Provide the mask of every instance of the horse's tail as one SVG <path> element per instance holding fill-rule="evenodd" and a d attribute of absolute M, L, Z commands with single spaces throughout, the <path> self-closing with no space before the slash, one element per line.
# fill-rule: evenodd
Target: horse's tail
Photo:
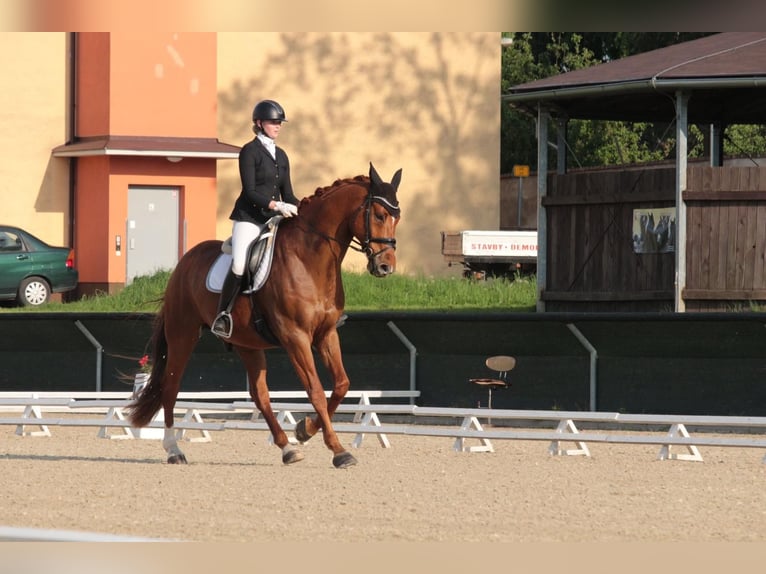
<path fill-rule="evenodd" d="M 165 323 L 164 306 L 156 316 L 152 337 L 152 368 L 148 383 L 142 390 L 137 398 L 126 408 L 128 419 L 134 427 L 144 427 L 150 422 L 162 406 L 162 383 L 165 375 L 168 347 L 164 329 Z"/>

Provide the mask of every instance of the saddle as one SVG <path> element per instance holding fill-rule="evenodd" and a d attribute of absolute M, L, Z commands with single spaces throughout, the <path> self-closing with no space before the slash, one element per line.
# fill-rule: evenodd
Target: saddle
<path fill-rule="evenodd" d="M 245 287 L 240 291 L 244 294 L 252 294 L 261 288 L 269 276 L 273 255 L 274 242 L 279 224 L 283 218 L 280 214 L 269 219 L 263 231 L 251 244 L 248 249 L 248 264 L 245 270 L 242 282 Z M 232 259 L 232 249 L 231 236 L 222 243 L 221 252 L 212 265 L 206 277 L 206 288 L 214 293 L 220 293 L 224 279 L 231 267 Z M 255 329 L 264 339 L 277 346 L 282 346 L 259 312 L 253 307 L 251 320 Z"/>
<path fill-rule="evenodd" d="M 261 288 L 269 276 L 272 262 L 274 245 L 278 227 L 283 217 L 279 215 L 269 219 L 262 233 L 249 245 L 248 264 L 242 281 L 245 287 L 240 291 L 244 294 L 252 294 Z M 212 292 L 220 293 L 224 279 L 230 268 L 232 259 L 231 252 L 231 237 L 222 244 L 221 252 L 212 265 L 206 277 L 206 288 Z M 253 307 L 251 320 L 255 329 L 264 339 L 277 346 L 281 345 L 258 310 Z M 341 327 L 345 322 L 348 316 L 344 314 L 339 318 L 336 327 Z"/>
<path fill-rule="evenodd" d="M 252 242 L 248 249 L 248 262 L 243 279 L 244 288 L 241 293 L 250 294 L 255 292 L 261 288 L 269 276 L 273 255 L 274 241 L 276 237 L 279 222 L 284 218 L 280 215 L 270 218 L 261 234 Z M 223 242 L 220 255 L 215 260 L 208 273 L 206 280 L 206 288 L 212 292 L 220 293 L 224 279 L 232 263 L 232 249 L 231 236 Z"/>

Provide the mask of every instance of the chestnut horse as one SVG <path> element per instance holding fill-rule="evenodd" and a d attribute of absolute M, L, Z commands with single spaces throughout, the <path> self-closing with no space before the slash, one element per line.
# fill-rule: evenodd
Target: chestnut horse
<path fill-rule="evenodd" d="M 385 277 L 395 271 L 395 230 L 400 218 L 397 190 L 401 179 L 401 168 L 395 173 L 390 183 L 383 182 L 371 163 L 368 177 L 362 176 L 339 180 L 301 200 L 297 216 L 283 220 L 278 228 L 270 274 L 263 287 L 248 297 L 240 294 L 232 309 L 234 325 L 230 343 L 246 366 L 251 397 L 267 423 L 276 445 L 282 449 L 282 463 L 289 464 L 303 459 L 303 453 L 291 444 L 272 411 L 267 383 L 265 349 L 277 346 L 254 329 L 253 314 L 261 316 L 276 340 L 286 351 L 316 413 L 314 417 L 306 417 L 296 425 L 295 437 L 303 443 L 322 429 L 325 445 L 332 451 L 334 467 L 343 468 L 356 464 L 356 459 L 342 445 L 333 429 L 331 418 L 348 390 L 349 380 L 343 365 L 337 326 L 345 305 L 340 266 L 349 247 L 367 254 L 367 270 L 376 277 Z M 127 409 L 130 422 L 137 427 L 146 426 L 160 409 L 164 409 L 165 432 L 162 444 L 168 455 L 168 463 L 187 463 L 186 458 L 178 446 L 173 428 L 174 407 L 184 370 L 203 328 L 210 326 L 216 315 L 218 296 L 206 288 L 206 275 L 221 251 L 222 242 L 210 240 L 196 245 L 181 258 L 169 279 L 152 336 L 152 369 L 149 383 Z M 333 380 L 332 395 L 327 399 L 313 358 L 312 347 L 317 350 Z"/>

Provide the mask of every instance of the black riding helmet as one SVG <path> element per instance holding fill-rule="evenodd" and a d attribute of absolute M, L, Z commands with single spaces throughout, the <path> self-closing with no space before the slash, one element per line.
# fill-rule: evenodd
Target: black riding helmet
<path fill-rule="evenodd" d="M 257 120 L 278 120 L 283 122 L 287 121 L 285 117 L 285 112 L 281 105 L 277 101 L 267 99 L 258 103 L 254 108 L 252 116 L 253 122 Z"/>

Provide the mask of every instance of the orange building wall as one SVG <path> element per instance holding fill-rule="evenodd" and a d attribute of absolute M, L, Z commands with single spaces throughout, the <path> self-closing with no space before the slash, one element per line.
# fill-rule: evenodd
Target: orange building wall
<path fill-rule="evenodd" d="M 81 283 L 98 283 L 106 281 L 105 272 L 108 268 L 108 257 L 102 247 L 107 240 L 107 227 L 104 220 L 109 212 L 108 174 L 109 166 L 109 159 L 103 156 L 77 160 L 77 194 L 75 204 L 75 228 L 76 264 L 79 271 L 79 279 Z"/>
<path fill-rule="evenodd" d="M 110 49 L 111 58 L 110 101 L 110 133 L 117 135 L 146 135 L 188 137 L 216 137 L 217 121 L 216 109 L 217 101 L 216 50 L 217 38 L 215 33 L 143 33 L 139 42 L 134 32 L 115 32 L 111 34 Z"/>
<path fill-rule="evenodd" d="M 83 137 L 109 134 L 109 87 L 110 69 L 109 65 L 110 37 L 109 33 L 84 33 L 77 35 L 76 55 L 77 59 L 77 126 L 77 135 Z"/>
<path fill-rule="evenodd" d="M 110 236 L 114 243 L 114 235 L 119 234 L 125 235 L 125 223 L 127 219 L 127 195 L 129 186 L 143 185 L 160 186 L 174 186 L 180 188 L 179 215 L 179 233 L 183 233 L 183 225 L 186 220 L 186 250 L 202 241 L 215 238 L 216 226 L 215 214 L 217 205 L 216 174 L 216 166 L 213 160 L 186 158 L 177 163 L 172 163 L 163 158 L 135 158 L 121 157 L 112 159 L 110 186 L 114 199 L 111 207 Z M 179 248 L 184 250 L 183 236 L 179 234 Z M 119 281 L 125 281 L 124 270 Z"/>
<path fill-rule="evenodd" d="M 143 33 L 139 42 L 134 33 L 78 33 L 78 137 L 112 135 L 176 137 L 217 137 L 216 33 Z M 126 249 L 117 256 L 115 244 L 118 234 L 125 242 L 128 204 L 129 186 L 170 186 L 179 188 L 179 259 L 185 250 L 202 241 L 216 237 L 217 181 L 217 160 L 186 158 L 174 164 L 161 157 L 119 156 L 87 156 L 78 158 L 78 179 L 76 195 L 78 268 L 83 292 L 121 287 L 126 281 Z"/>
<path fill-rule="evenodd" d="M 162 32 L 142 34 L 139 42 L 135 33 L 78 33 L 78 80 L 77 136 L 217 137 L 217 39 L 215 33 L 174 33 Z M 78 224 L 76 242 L 82 292 L 123 286 L 126 280 L 126 250 L 117 255 L 115 245 L 118 234 L 125 241 L 129 187 L 138 185 L 179 188 L 179 259 L 185 250 L 204 240 L 215 238 L 217 198 L 216 179 L 216 159 L 186 159 L 174 164 L 161 157 L 119 156 L 86 156 L 78 158 L 78 178 L 75 201 Z"/>
<path fill-rule="evenodd" d="M 216 33 L 144 33 L 138 42 L 135 33 L 82 33 L 78 34 L 78 136 L 107 135 L 167 136 L 182 137 L 216 137 L 217 121 L 216 50 L 217 42 Z"/>
<path fill-rule="evenodd" d="M 129 187 L 142 185 L 179 187 L 180 191 L 179 210 L 179 259 L 183 251 L 202 241 L 215 238 L 217 195 L 215 181 L 215 165 L 213 161 L 187 158 L 178 163 L 171 163 L 163 158 L 96 157 L 84 159 L 89 163 L 87 169 L 80 169 L 76 213 L 81 224 L 77 226 L 78 264 L 81 284 L 96 284 L 102 289 L 108 289 L 107 285 L 122 285 L 126 279 L 126 252 L 124 248 L 121 255 L 117 255 L 114 246 L 118 234 L 125 242 Z M 186 228 L 186 246 L 182 234 Z"/>

